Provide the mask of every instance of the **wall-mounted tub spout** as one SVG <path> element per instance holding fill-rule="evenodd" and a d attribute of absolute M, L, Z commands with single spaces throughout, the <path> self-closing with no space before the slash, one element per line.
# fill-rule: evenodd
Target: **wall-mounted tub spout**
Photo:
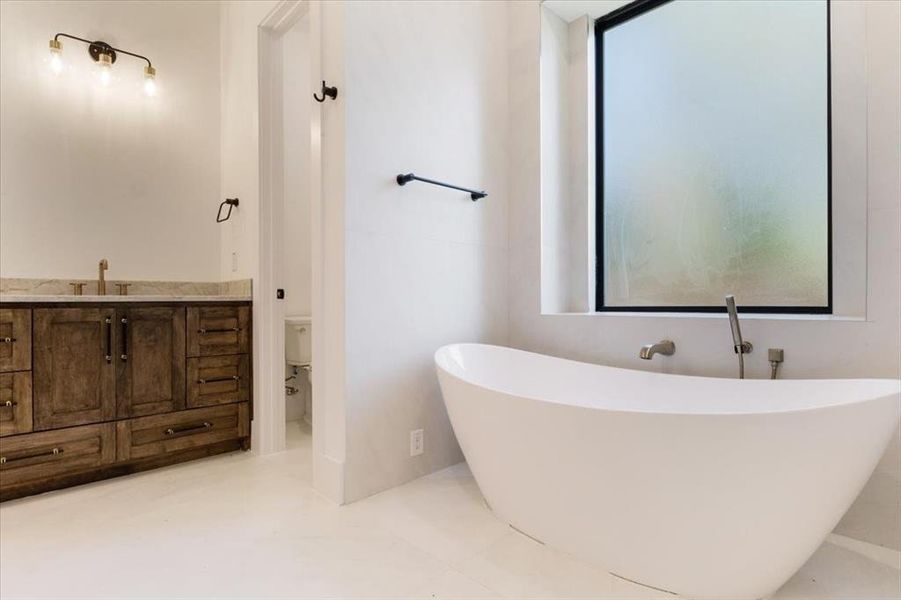
<path fill-rule="evenodd" d="M 664 339 L 655 344 L 650 344 L 642 346 L 639 355 L 640 359 L 649 360 L 656 354 L 660 354 L 668 356 L 673 355 L 675 351 L 675 345 L 673 341 Z"/>

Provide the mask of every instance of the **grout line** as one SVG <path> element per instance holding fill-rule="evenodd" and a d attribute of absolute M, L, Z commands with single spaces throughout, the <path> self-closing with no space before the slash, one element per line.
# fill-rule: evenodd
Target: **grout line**
<path fill-rule="evenodd" d="M 832 533 L 827 536 L 826 541 L 840 547 L 854 552 L 881 564 L 891 567 L 897 570 L 901 571 L 901 552 L 896 550 L 871 543 L 859 540 L 839 534 Z"/>

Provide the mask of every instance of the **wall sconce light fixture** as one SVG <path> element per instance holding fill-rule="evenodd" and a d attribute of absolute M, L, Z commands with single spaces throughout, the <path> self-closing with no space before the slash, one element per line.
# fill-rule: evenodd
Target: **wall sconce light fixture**
<path fill-rule="evenodd" d="M 105 86 L 110 83 L 112 66 L 116 63 L 118 54 L 125 54 L 146 61 L 147 64 L 144 69 L 144 92 L 149 96 L 156 95 L 156 85 L 155 81 L 156 71 L 147 57 L 122 49 L 114 47 L 103 41 L 93 41 L 65 33 L 58 33 L 49 41 L 49 46 L 51 55 L 50 66 L 55 73 L 59 73 L 63 69 L 62 54 L 62 44 L 58 38 L 62 37 L 87 44 L 89 54 L 98 67 L 98 75 L 101 83 Z"/>

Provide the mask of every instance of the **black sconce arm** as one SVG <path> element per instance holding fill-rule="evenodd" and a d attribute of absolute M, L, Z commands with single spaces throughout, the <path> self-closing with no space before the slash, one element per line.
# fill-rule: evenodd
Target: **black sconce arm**
<path fill-rule="evenodd" d="M 122 49 L 114 47 L 102 41 L 93 41 L 69 34 L 61 32 L 54 35 L 55 42 L 61 37 L 67 38 L 85 43 L 89 45 L 89 50 L 93 56 L 100 51 L 106 52 L 111 51 L 111 59 L 114 63 L 116 53 L 121 53 L 146 61 L 148 67 L 152 67 L 150 59 L 144 56 Z"/>

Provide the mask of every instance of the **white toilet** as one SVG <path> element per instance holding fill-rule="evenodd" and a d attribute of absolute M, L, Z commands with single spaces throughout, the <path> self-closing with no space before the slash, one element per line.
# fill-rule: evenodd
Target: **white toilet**
<path fill-rule="evenodd" d="M 312 347 L 311 343 L 312 325 L 311 316 L 298 315 L 285 317 L 285 357 L 287 365 L 294 368 L 298 378 L 297 384 L 303 384 L 304 372 L 308 386 L 303 392 L 304 408 L 303 418 L 308 424 L 312 424 L 312 379 L 313 375 L 312 366 Z"/>

